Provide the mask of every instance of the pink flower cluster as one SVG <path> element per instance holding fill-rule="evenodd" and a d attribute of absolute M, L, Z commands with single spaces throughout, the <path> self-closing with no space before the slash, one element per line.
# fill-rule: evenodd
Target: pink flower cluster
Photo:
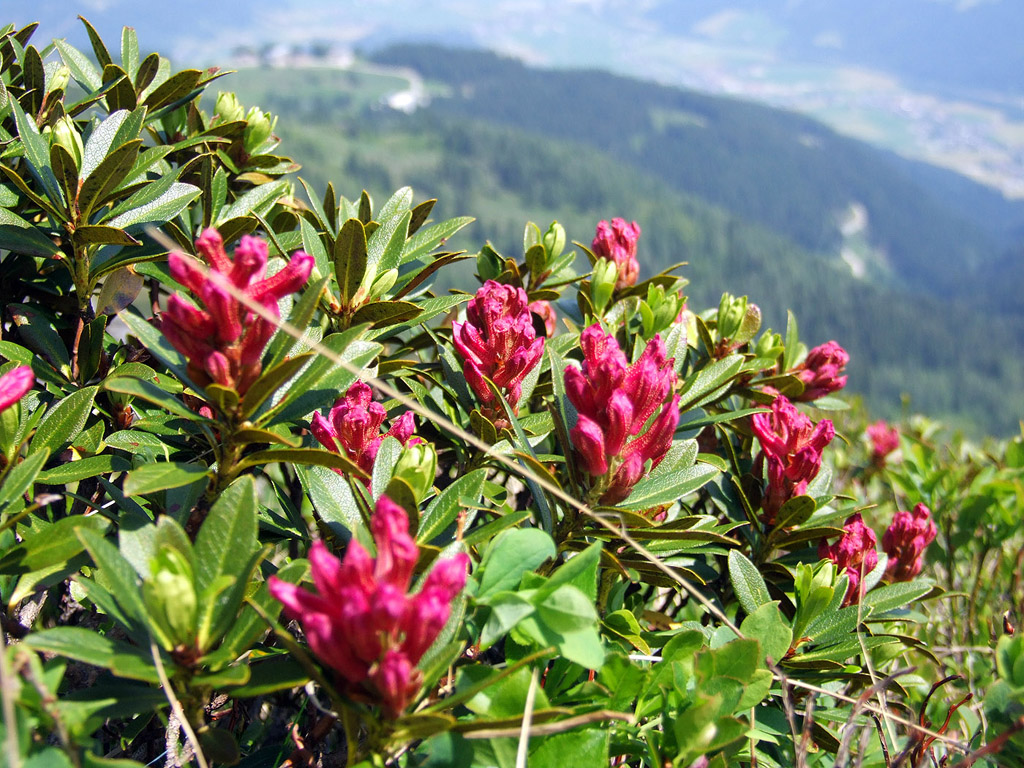
<path fill-rule="evenodd" d="M 922 571 L 924 552 L 937 535 L 937 529 L 928 506 L 918 503 L 912 512 L 898 511 L 883 537 L 882 546 L 888 557 L 884 579 L 891 583 L 911 580 Z M 836 544 L 828 545 L 826 538 L 820 541 L 818 551 L 819 559 L 830 559 L 846 572 L 850 585 L 843 605 L 851 605 L 860 599 L 859 587 L 862 573 L 867 574 L 877 566 L 878 558 L 876 549 L 877 537 L 873 530 L 865 525 L 859 512 L 848 518 L 844 526 L 844 534 Z"/>
<path fill-rule="evenodd" d="M 894 516 L 893 521 L 883 536 L 883 548 L 888 556 L 885 578 L 890 582 L 910 581 L 921 572 L 923 565 L 923 554 L 937 534 L 937 528 L 932 518 L 930 509 L 919 502 L 912 512 L 898 511 Z"/>
<path fill-rule="evenodd" d="M 623 218 L 614 218 L 610 223 L 604 220 L 598 223 L 595 237 L 592 242 L 592 250 L 595 256 L 613 261 L 619 270 L 615 288 L 619 290 L 636 284 L 639 273 L 639 264 L 636 256 L 638 239 L 641 233 L 640 228 L 636 222 L 627 223 Z"/>
<path fill-rule="evenodd" d="M 600 325 L 595 323 L 580 334 L 584 358 L 582 369 L 569 365 L 565 371 L 566 394 L 578 413 L 577 423 L 571 430 L 570 437 L 585 470 L 592 478 L 608 478 L 599 501 L 607 505 L 623 501 L 643 475 L 646 461 L 657 467 L 671 447 L 673 435 L 679 420 L 679 396 L 668 398 L 676 382 L 676 375 L 659 335 L 651 340 L 638 360 L 631 367 L 613 336 L 605 334 Z M 639 433 L 652 417 L 656 417 L 645 432 Z"/>
<path fill-rule="evenodd" d="M 813 401 L 839 390 L 845 386 L 848 376 L 841 375 L 850 358 L 847 352 L 836 341 L 830 341 L 811 350 L 804 361 L 798 367 L 797 377 L 804 383 L 805 389 L 797 399 L 804 402 Z"/>
<path fill-rule="evenodd" d="M 784 396 L 778 395 L 772 404 L 771 411 L 754 414 L 751 419 L 751 427 L 760 442 L 764 459 L 767 463 L 768 487 L 762 504 L 765 522 L 772 524 L 783 504 L 791 498 L 805 493 L 809 481 L 816 477 L 821 467 L 823 449 L 834 439 L 835 431 L 831 420 L 823 420 L 816 425 Z"/>
<path fill-rule="evenodd" d="M 849 585 L 842 605 L 846 606 L 859 602 L 862 576 L 868 574 L 877 566 L 878 560 L 876 535 L 872 529 L 864 524 L 860 513 L 855 513 L 847 519 L 844 525 L 844 533 L 835 544 L 828 545 L 826 538 L 819 541 L 818 558 L 832 560 L 840 570 L 845 572 L 849 580 Z"/>
<path fill-rule="evenodd" d="M 265 277 L 268 254 L 267 244 L 257 238 L 244 236 L 230 258 L 225 251 L 222 238 L 214 228 L 208 228 L 195 243 L 208 268 L 204 269 L 194 260 L 180 253 L 169 254 L 170 275 L 191 291 L 203 304 L 202 310 L 177 295 L 172 295 L 161 318 L 161 329 L 170 343 L 186 357 L 189 376 L 200 386 L 216 383 L 244 394 L 261 371 L 261 356 L 275 329 L 274 324 L 253 312 L 226 289 L 229 284 L 277 317 L 279 299 L 304 287 L 313 267 L 313 257 L 300 251 L 293 255 L 287 266 L 271 277 Z"/>
<path fill-rule="evenodd" d="M 418 594 L 408 594 L 419 551 L 408 531 L 408 519 L 404 510 L 386 497 L 380 497 L 371 524 L 378 555 L 374 558 L 353 538 L 340 562 L 320 541 L 314 543 L 309 554 L 316 594 L 272 576 L 268 583 L 271 594 L 284 605 L 285 616 L 299 621 L 314 654 L 341 677 L 345 694 L 381 705 L 389 717 L 398 718 L 423 682 L 416 665 L 435 640 L 449 618 L 452 602 L 465 585 L 470 559 L 462 553 L 436 564 Z"/>
<path fill-rule="evenodd" d="M 22 398 L 32 387 L 35 381 L 31 366 L 19 366 L 0 377 L 0 412 L 7 410 Z"/>
<path fill-rule="evenodd" d="M 387 412 L 381 404 L 373 401 L 371 388 L 365 382 L 357 381 L 350 387 L 345 395 L 337 399 L 327 418 L 316 412 L 311 420 L 311 431 L 318 441 L 329 451 L 345 455 L 371 476 L 376 457 L 384 437 L 391 436 L 404 445 L 409 441 L 415 428 L 415 420 L 411 410 L 402 414 L 385 434 L 381 434 L 381 428 Z"/>
<path fill-rule="evenodd" d="M 873 450 L 871 459 L 873 464 L 880 467 L 885 464 L 887 456 L 899 448 L 900 440 L 899 430 L 895 426 L 891 426 L 881 420 L 870 425 L 866 430 L 867 435 L 873 446 Z"/>
<path fill-rule="evenodd" d="M 482 404 L 492 409 L 496 399 L 484 379 L 488 378 L 501 390 L 515 412 L 521 395 L 523 378 L 539 363 L 543 354 L 544 338 L 538 338 L 532 322 L 527 296 L 524 289 L 488 280 L 468 303 L 466 311 L 466 322 L 453 322 L 453 341 L 456 349 L 463 360 L 463 373 L 468 384 Z"/>

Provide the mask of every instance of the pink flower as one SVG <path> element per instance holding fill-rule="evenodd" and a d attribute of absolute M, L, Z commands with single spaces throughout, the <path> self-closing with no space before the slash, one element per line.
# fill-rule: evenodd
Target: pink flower
<path fill-rule="evenodd" d="M 803 363 L 798 366 L 798 378 L 804 382 L 805 388 L 803 392 L 797 399 L 803 402 L 810 402 L 832 393 L 844 387 L 847 381 L 847 376 L 840 375 L 849 361 L 849 354 L 835 341 L 830 341 L 811 350 Z"/>
<path fill-rule="evenodd" d="M 763 456 L 767 464 L 768 488 L 763 501 L 765 522 L 772 523 L 784 503 L 791 498 L 806 493 L 807 483 L 818 474 L 821 466 L 823 449 L 830 443 L 836 433 L 831 420 L 823 420 L 816 425 L 784 396 L 778 395 L 772 404 L 770 413 L 756 413 L 751 418 L 752 430 L 760 442 Z"/>
<path fill-rule="evenodd" d="M 225 286 L 230 285 L 277 317 L 279 299 L 301 289 L 307 281 L 313 266 L 313 257 L 301 251 L 294 254 L 286 267 L 271 277 L 265 277 L 268 253 L 267 243 L 254 237 L 243 236 L 232 257 L 225 252 L 222 239 L 216 229 L 208 228 L 196 242 L 196 249 L 206 262 L 208 269 L 204 269 L 194 260 L 180 253 L 169 254 L 170 275 L 192 292 L 202 305 L 202 310 L 177 295 L 172 295 L 161 318 L 161 329 L 170 343 L 187 358 L 188 375 L 201 386 L 216 382 L 243 395 L 261 371 L 261 356 L 275 329 L 274 324 L 253 312 L 229 293 Z"/>
<path fill-rule="evenodd" d="M 528 306 L 530 311 L 540 317 L 544 324 L 546 336 L 550 337 L 554 335 L 556 331 L 557 316 L 554 309 L 549 301 L 543 300 L 539 300 L 530 303 Z"/>
<path fill-rule="evenodd" d="M 636 256 L 638 239 L 641 233 L 640 228 L 635 221 L 628 224 L 621 218 L 614 218 L 610 224 L 603 220 L 598 224 L 595 237 L 592 243 L 592 250 L 595 256 L 613 261 L 618 269 L 618 277 L 615 288 L 619 290 L 636 284 L 639 272 L 639 264 Z"/>
<path fill-rule="evenodd" d="M 354 539 L 350 541 L 343 560 L 336 559 L 319 540 L 313 544 L 309 555 L 316 594 L 272 576 L 267 583 L 272 595 L 283 604 L 286 616 L 299 621 L 315 656 L 338 673 L 348 695 L 379 703 L 389 716 L 397 719 L 421 686 L 422 678 L 416 665 L 435 640 L 450 616 L 452 602 L 464 587 L 470 558 L 462 553 L 436 564 L 418 594 L 408 594 L 419 551 L 409 532 L 406 512 L 385 496 L 379 499 L 371 524 L 377 551 L 375 559 Z"/>
<path fill-rule="evenodd" d="M 22 398 L 32 387 L 35 381 L 31 366 L 18 366 L 0 377 L 0 412 L 7 410 Z"/>
<path fill-rule="evenodd" d="M 922 571 L 924 552 L 937 535 L 937 528 L 932 518 L 930 508 L 920 503 L 914 507 L 913 512 L 899 511 L 894 515 L 893 521 L 883 536 L 883 550 L 889 555 L 886 570 L 886 579 L 891 582 L 909 581 Z"/>
<path fill-rule="evenodd" d="M 866 431 L 869 438 L 873 445 L 872 463 L 879 467 L 884 465 L 888 455 L 899 448 L 900 440 L 899 430 L 894 426 L 890 426 L 884 421 L 880 420 L 869 426 Z"/>
<path fill-rule="evenodd" d="M 496 399 L 484 380 L 488 378 L 500 389 L 515 413 L 522 391 L 523 378 L 539 363 L 543 353 L 544 339 L 538 338 L 533 326 L 526 294 L 523 289 L 488 280 L 467 305 L 465 323 L 453 322 L 453 342 L 463 361 L 463 372 L 468 384 L 482 404 L 492 410 Z"/>
<path fill-rule="evenodd" d="M 819 559 L 831 559 L 840 570 L 844 570 L 849 580 L 849 586 L 843 603 L 844 607 L 860 601 L 860 587 L 862 575 L 869 574 L 878 564 L 878 555 L 876 549 L 877 539 L 873 530 L 865 525 L 859 513 L 855 513 L 846 520 L 844 527 L 844 533 L 834 545 L 827 545 L 827 539 L 822 539 L 819 544 L 818 553 Z"/>
<path fill-rule="evenodd" d="M 311 420 L 311 430 L 318 441 L 327 449 L 335 453 L 344 454 L 370 475 L 380 446 L 385 436 L 394 437 L 404 445 L 410 440 L 415 426 L 414 414 L 409 410 L 395 420 L 389 430 L 383 436 L 380 431 L 387 412 L 382 405 L 372 400 L 372 390 L 365 382 L 357 381 L 352 385 L 344 396 L 337 399 L 326 419 L 317 411 Z"/>
<path fill-rule="evenodd" d="M 568 365 L 564 375 L 567 396 L 578 413 L 577 422 L 569 434 L 586 473 L 591 476 L 593 487 L 604 487 L 599 501 L 606 504 L 618 503 L 628 497 L 632 488 L 643 476 L 646 463 L 657 466 L 671 447 L 673 435 L 679 420 L 678 395 L 668 399 L 676 381 L 671 359 L 666 359 L 665 347 L 659 336 L 654 336 L 636 362 L 631 367 L 614 337 L 604 333 L 598 323 L 587 328 L 580 336 L 584 358 L 582 369 Z M 641 430 L 653 416 L 653 421 L 642 435 Z"/>

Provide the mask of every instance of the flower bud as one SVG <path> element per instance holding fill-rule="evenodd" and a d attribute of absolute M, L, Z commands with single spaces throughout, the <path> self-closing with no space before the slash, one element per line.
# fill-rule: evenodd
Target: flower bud
<path fill-rule="evenodd" d="M 247 124 L 243 136 L 243 143 L 245 150 L 251 154 L 257 152 L 262 145 L 271 137 L 277 118 L 272 118 L 270 113 L 265 113 L 257 107 L 253 107 L 246 116 Z"/>
<path fill-rule="evenodd" d="M 198 610 L 198 605 L 191 566 L 182 553 L 172 547 L 159 550 L 151 562 L 152 577 L 143 584 L 143 596 L 149 613 L 164 632 L 170 642 L 170 650 L 179 645 L 188 645 L 194 640 Z"/>
<path fill-rule="evenodd" d="M 51 134 L 51 142 L 59 145 L 66 149 L 74 160 L 77 169 L 81 169 L 84 152 L 83 141 L 71 117 L 65 116 L 56 121 Z"/>
<path fill-rule="evenodd" d="M 377 276 L 372 284 L 366 299 L 372 300 L 380 297 L 394 286 L 397 280 L 398 274 L 398 269 L 392 268 Z"/>
<path fill-rule="evenodd" d="M 757 342 L 754 348 L 754 353 L 756 357 L 763 358 L 776 358 L 784 352 L 784 342 L 781 335 L 768 329 L 760 338 Z"/>
<path fill-rule="evenodd" d="M 244 108 L 238 100 L 234 92 L 221 92 L 216 101 L 214 112 L 221 122 L 233 122 L 242 120 L 245 116 Z"/>
<path fill-rule="evenodd" d="M 717 328 L 720 339 L 731 339 L 736 336 L 740 329 L 747 312 L 748 300 L 746 296 L 737 298 L 728 293 L 724 293 L 720 302 L 717 319 Z"/>
<path fill-rule="evenodd" d="M 543 244 L 548 256 L 548 263 L 559 257 L 562 253 L 565 247 L 566 239 L 566 234 L 564 228 L 557 222 L 553 222 L 543 237 Z"/>
<path fill-rule="evenodd" d="M 602 258 L 595 263 L 591 277 L 590 290 L 591 302 L 597 312 L 602 313 L 614 291 L 618 277 L 618 267 L 614 261 Z"/>
<path fill-rule="evenodd" d="M 71 71 L 66 65 L 61 65 L 55 69 L 47 80 L 46 87 L 48 93 L 60 90 L 65 90 L 70 80 Z"/>
<path fill-rule="evenodd" d="M 393 475 L 406 481 L 413 490 L 416 501 L 421 502 L 430 490 L 436 477 L 437 455 L 433 444 L 424 441 L 413 444 L 411 439 L 403 451 L 395 467 Z"/>

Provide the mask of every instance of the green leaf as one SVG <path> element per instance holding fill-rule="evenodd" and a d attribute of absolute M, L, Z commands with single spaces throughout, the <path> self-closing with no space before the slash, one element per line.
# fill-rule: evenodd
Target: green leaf
<path fill-rule="evenodd" d="M 366 477 L 365 473 L 348 457 L 318 448 L 274 448 L 255 452 L 247 456 L 237 465 L 240 470 L 269 463 L 282 462 L 325 467 L 331 469 L 338 469 L 357 477 Z"/>
<path fill-rule="evenodd" d="M 106 475 L 112 473 L 125 472 L 131 469 L 131 463 L 120 457 L 107 454 L 78 459 L 43 472 L 38 477 L 37 482 L 52 485 L 64 485 L 100 475 Z"/>
<path fill-rule="evenodd" d="M 27 536 L 25 540 L 7 549 L 0 559 L 0 573 L 12 575 L 25 574 L 59 565 L 65 564 L 77 555 L 84 551 L 84 546 L 73 533 L 77 529 L 88 529 L 98 532 L 105 532 L 110 524 L 106 519 L 99 516 L 75 516 L 61 519 L 31 535 Z"/>
<path fill-rule="evenodd" d="M 99 71 L 88 57 L 62 39 L 55 39 L 54 42 L 64 62 L 68 67 L 75 80 L 86 87 L 87 91 L 98 91 L 102 86 L 102 79 Z"/>
<path fill-rule="evenodd" d="M 305 668 L 294 659 L 287 655 L 281 655 L 259 663 L 252 664 L 249 668 L 251 673 L 248 681 L 245 685 L 232 689 L 232 695 L 239 699 L 251 698 L 303 686 L 309 679 L 309 675 Z"/>
<path fill-rule="evenodd" d="M 22 253 L 34 256 L 52 256 L 60 253 L 60 249 L 54 244 L 53 240 L 45 235 L 41 230 L 13 212 L 0 207 L 0 249 L 8 250 L 14 253 Z"/>
<path fill-rule="evenodd" d="M 493 595 L 488 603 L 490 611 L 480 637 L 479 642 L 481 650 L 485 650 L 506 634 L 522 620 L 536 611 L 534 604 L 518 593 L 513 591 L 502 591 Z"/>
<path fill-rule="evenodd" d="M 196 87 L 202 77 L 202 71 L 192 69 L 188 69 L 177 72 L 151 91 L 145 99 L 145 103 L 151 114 L 164 107 L 170 107 L 187 97 Z"/>
<path fill-rule="evenodd" d="M 562 634 L 569 633 L 596 626 L 598 618 L 593 602 L 581 590 L 570 584 L 564 584 L 545 596 L 536 605 L 539 619 L 552 629 Z"/>
<path fill-rule="evenodd" d="M 762 605 L 746 617 L 740 627 L 741 633 L 746 637 L 760 641 L 762 653 L 774 662 L 780 662 L 789 650 L 793 639 L 793 631 L 785 621 L 776 601 Z"/>
<path fill-rule="evenodd" d="M 356 379 L 356 374 L 336 364 L 324 355 L 319 355 L 297 376 L 288 383 L 286 396 L 258 418 L 257 423 L 263 426 L 270 424 L 283 423 L 307 417 L 313 410 L 333 404 L 339 393 L 346 391 Z M 364 369 L 384 349 L 379 343 L 357 340 L 364 331 L 365 327 L 353 327 L 342 333 L 329 335 L 320 343 L 357 369 Z"/>
<path fill-rule="evenodd" d="M 691 408 L 702 404 L 706 397 L 725 385 L 740 372 L 744 361 L 743 355 L 734 354 L 714 362 L 699 370 L 687 378 L 683 383 L 680 406 L 681 413 Z"/>
<path fill-rule="evenodd" d="M 79 539 L 84 545 L 100 572 L 97 576 L 97 582 L 111 593 L 131 624 L 128 628 L 136 634 L 141 627 L 152 627 L 142 596 L 138 581 L 138 576 L 133 566 L 123 557 L 115 546 L 98 533 L 88 529 L 79 527 L 75 532 Z"/>
<path fill-rule="evenodd" d="M 461 229 L 474 221 L 473 217 L 458 217 L 441 222 L 418 231 L 406 242 L 402 259 L 403 264 L 410 262 L 424 256 L 434 249 Z"/>
<path fill-rule="evenodd" d="M 181 401 L 152 382 L 131 376 L 113 375 L 104 380 L 102 387 L 105 391 L 115 392 L 132 396 L 161 407 L 169 413 L 195 422 L 204 421 L 203 417 L 191 410 Z"/>
<path fill-rule="evenodd" d="M 45 358 L 67 378 L 71 376 L 70 356 L 64 343 L 54 328 L 52 319 L 38 309 L 27 305 L 11 303 L 8 308 L 24 344 Z"/>
<path fill-rule="evenodd" d="M 0 487 L 0 509 L 21 496 L 31 488 L 37 476 L 49 457 L 50 451 L 44 448 L 31 454 L 9 471 Z"/>
<path fill-rule="evenodd" d="M 156 684 L 160 682 L 148 651 L 142 651 L 122 642 L 111 639 L 93 630 L 82 627 L 64 626 L 32 633 L 22 641 L 23 645 L 36 651 L 52 653 L 110 670 L 116 676 L 139 680 Z"/>
<path fill-rule="evenodd" d="M 347 305 L 351 305 L 367 270 L 368 259 L 366 234 L 363 224 L 357 219 L 348 219 L 343 225 L 335 241 L 332 255 L 335 275 L 338 287 Z"/>
<path fill-rule="evenodd" d="M 58 453 L 70 444 L 81 433 L 92 410 L 98 387 L 90 386 L 72 393 L 52 406 L 40 422 L 30 446 L 30 454 L 47 448 L 51 455 Z"/>
<path fill-rule="evenodd" d="M 872 616 L 876 616 L 880 613 L 899 608 L 908 608 L 912 603 L 931 591 L 933 585 L 917 581 L 901 582 L 880 587 L 870 591 L 864 597 L 862 603 L 872 609 Z"/>
<path fill-rule="evenodd" d="M 399 324 L 417 318 L 422 312 L 421 307 L 413 302 L 394 300 L 386 301 L 373 301 L 358 308 L 352 317 L 352 324 L 368 323 L 374 328 L 381 328 Z"/>
<path fill-rule="evenodd" d="M 27 116 L 16 99 L 11 99 L 9 103 L 14 114 L 20 140 L 24 148 L 25 156 L 34 177 L 42 184 L 51 203 L 61 207 L 64 203 L 64 199 L 50 165 L 49 143 L 46 137 L 42 136 L 36 126 L 35 121 Z"/>
<path fill-rule="evenodd" d="M 133 312 L 130 307 L 117 315 L 146 348 L 150 352 L 173 372 L 182 382 L 192 382 L 186 371 L 186 359 L 166 341 L 162 333 L 149 322 Z"/>
<path fill-rule="evenodd" d="M 265 371 L 259 377 L 249 388 L 241 400 L 242 414 L 244 418 L 251 418 L 261 405 L 281 387 L 294 376 L 316 355 L 312 352 L 307 352 L 284 360 Z"/>
<path fill-rule="evenodd" d="M 480 502 L 487 474 L 487 469 L 477 469 L 461 477 L 446 488 L 435 498 L 421 515 L 417 538 L 418 543 L 428 543 L 453 523 L 459 512 L 476 506 Z"/>
<path fill-rule="evenodd" d="M 154 464 L 147 464 L 129 472 L 124 482 L 124 491 L 127 496 L 137 496 L 185 486 L 200 481 L 209 475 L 209 470 L 205 465 L 179 462 L 161 462 Z"/>
<path fill-rule="evenodd" d="M 518 586 L 523 574 L 536 568 L 556 554 L 554 543 L 548 534 L 538 529 L 524 528 L 504 531 L 493 540 L 488 549 L 481 564 L 480 588 L 476 600 L 485 604 L 487 597 L 501 591 L 512 590 Z"/>
<path fill-rule="evenodd" d="M 265 215 L 279 198 L 287 193 L 290 185 L 285 181 L 278 181 L 260 185 L 250 190 L 237 199 L 229 206 L 221 210 L 215 226 L 239 217 L 243 217 L 255 212 L 261 215 Z"/>
<path fill-rule="evenodd" d="M 161 182 L 155 182 L 145 186 L 111 212 L 115 216 L 105 223 L 112 227 L 129 228 L 148 223 L 162 224 L 174 218 L 201 195 L 201 190 L 193 185 L 172 180 L 154 197 L 155 188 Z M 117 213 L 120 208 L 124 212 Z"/>
<path fill-rule="evenodd" d="M 78 197 L 78 207 L 83 218 L 88 218 L 95 208 L 106 203 L 108 197 L 131 171 L 142 145 L 141 140 L 135 139 L 116 148 L 106 156 L 87 178 L 83 175 L 83 181 Z"/>
<path fill-rule="evenodd" d="M 195 542 L 196 588 L 201 600 L 198 635 L 200 647 L 205 648 L 220 637 L 234 619 L 248 582 L 246 571 L 251 567 L 250 558 L 258 550 L 256 513 L 257 501 L 255 484 L 251 476 L 243 476 L 230 485 L 218 498 L 200 529 Z M 218 592 L 211 600 L 213 586 L 226 576 L 235 587 Z"/>
<path fill-rule="evenodd" d="M 731 550 L 728 555 L 728 563 L 730 579 L 738 601 L 743 608 L 748 614 L 752 614 L 761 607 L 771 602 L 771 598 L 764 580 L 756 566 L 742 554 L 735 550 Z"/>
<path fill-rule="evenodd" d="M 411 214 L 409 210 L 402 215 L 388 219 L 381 219 L 384 223 L 373 234 L 369 239 L 367 245 L 367 272 L 372 275 L 371 280 L 381 274 L 400 265 L 406 240 Z"/>
<path fill-rule="evenodd" d="M 719 474 L 720 469 L 707 464 L 699 463 L 688 468 L 656 477 L 654 474 L 636 485 L 628 498 L 616 506 L 628 510 L 641 510 L 674 502 L 699 489 Z"/>

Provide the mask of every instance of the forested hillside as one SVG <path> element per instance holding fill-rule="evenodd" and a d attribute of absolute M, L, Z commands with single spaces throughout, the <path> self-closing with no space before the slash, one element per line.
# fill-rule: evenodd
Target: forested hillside
<path fill-rule="evenodd" d="M 953 208 L 940 203 L 872 147 L 840 136 L 813 120 L 766 107 L 593 71 L 554 71 L 531 68 L 515 60 L 480 51 L 441 49 L 431 46 L 395 46 L 374 57 L 381 62 L 411 67 L 427 77 L 450 85 L 452 97 L 435 100 L 432 111 L 476 117 L 545 135 L 586 143 L 666 181 L 674 189 L 695 194 L 744 218 L 767 226 L 812 251 L 838 254 L 842 236 L 838 226 L 849 206 L 860 203 L 868 214 L 868 240 L 879 255 L 881 269 L 874 277 L 890 275 L 905 287 L 942 296 L 954 296 L 964 274 L 998 251 L 991 235 Z"/>
<path fill-rule="evenodd" d="M 967 305 L 924 296 L 910 297 L 894 288 L 854 279 L 843 262 L 797 244 L 793 240 L 674 188 L 651 173 L 639 172 L 614 155 L 579 142 L 554 139 L 454 113 L 449 100 L 437 100 L 436 108 L 408 115 L 370 107 L 364 96 L 371 83 L 350 74 L 308 71 L 302 88 L 279 89 L 276 81 L 290 76 L 286 70 L 240 72 L 224 82 L 247 103 L 256 103 L 281 115 L 278 132 L 287 134 L 294 158 L 304 166 L 300 175 L 319 189 L 331 178 L 351 198 L 365 185 L 379 200 L 400 185 L 411 184 L 419 197 L 439 197 L 439 218 L 473 212 L 479 220 L 450 245 L 474 251 L 487 239 L 508 255 L 521 256 L 523 222 L 555 216 L 566 226 L 570 238 L 589 243 L 596 220 L 622 214 L 643 224 L 640 254 L 647 275 L 678 261 L 688 261 L 689 293 L 701 305 L 714 304 L 724 290 L 748 294 L 765 312 L 766 324 L 782 329 L 787 307 L 801 306 L 801 336 L 815 343 L 834 338 L 842 341 L 853 357 L 849 389 L 864 394 L 880 413 L 898 411 L 901 393 L 910 393 L 913 409 L 956 417 L 958 422 L 997 432 L 1010 432 L 1024 408 L 1024 356 L 1009 358 L 1002 351 L 1020 348 L 1024 322 L 981 317 Z M 468 269 L 458 287 L 469 289 L 474 282 Z M 779 177 L 778 197 L 794 184 Z M 332 125 L 331 139 L 324 139 L 324 124 Z"/>

